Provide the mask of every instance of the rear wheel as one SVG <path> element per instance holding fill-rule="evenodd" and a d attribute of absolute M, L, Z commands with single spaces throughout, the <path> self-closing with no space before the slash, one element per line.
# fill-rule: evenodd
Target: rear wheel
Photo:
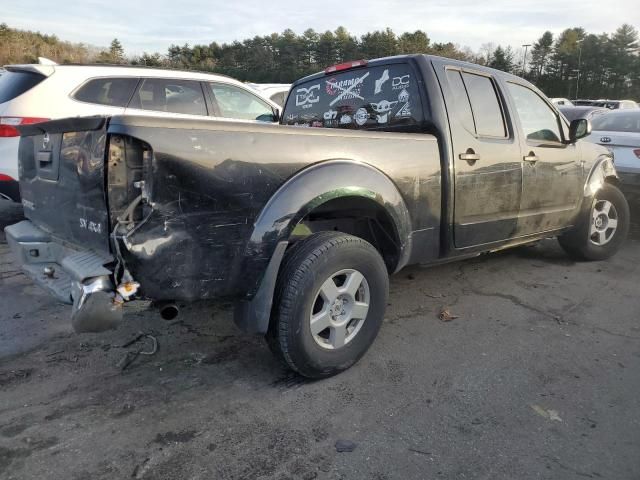
<path fill-rule="evenodd" d="M 601 190 L 597 192 L 587 216 L 581 220 L 573 230 L 559 237 L 560 244 L 567 253 L 573 257 L 586 260 L 602 260 L 610 257 L 616 253 L 628 235 L 630 216 L 628 202 L 622 193 L 615 185 L 605 184 Z"/>
<path fill-rule="evenodd" d="M 373 342 L 381 326 L 388 298 L 388 277 L 385 263 L 376 249 L 363 239 L 338 232 L 322 232 L 312 235 L 296 244 L 287 254 L 278 277 L 271 322 L 266 338 L 272 351 L 291 368 L 305 376 L 315 378 L 330 376 L 348 368 L 361 358 Z"/>

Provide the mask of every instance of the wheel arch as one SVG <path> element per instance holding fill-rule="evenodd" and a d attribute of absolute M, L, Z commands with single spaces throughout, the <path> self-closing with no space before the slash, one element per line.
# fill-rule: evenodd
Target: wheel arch
<path fill-rule="evenodd" d="M 327 211 L 327 205 L 354 206 L 368 205 L 388 218 L 397 247 L 396 259 L 390 260 L 389 255 L 385 260 L 391 272 L 397 271 L 408 262 L 411 252 L 411 220 L 408 208 L 398 188 L 383 172 L 363 162 L 340 159 L 334 159 L 315 164 L 299 172 L 283 184 L 269 200 L 257 218 L 245 252 L 244 271 L 250 281 L 246 299 L 236 305 L 235 322 L 246 331 L 257 333 L 265 333 L 268 327 L 274 289 L 280 264 L 296 227 L 316 212 Z"/>

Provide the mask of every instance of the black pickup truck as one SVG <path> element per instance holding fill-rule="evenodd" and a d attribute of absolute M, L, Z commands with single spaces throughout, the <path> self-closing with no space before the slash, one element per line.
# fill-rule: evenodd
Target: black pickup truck
<path fill-rule="evenodd" d="M 77 331 L 97 331 L 119 323 L 124 301 L 143 297 L 162 304 L 165 317 L 177 313 L 171 303 L 226 297 L 236 301 L 235 321 L 247 331 L 264 334 L 272 350 L 292 368 L 306 376 L 322 378 L 347 368 L 359 359 L 374 341 L 383 320 L 388 293 L 388 275 L 410 264 L 435 264 L 556 236 L 568 254 L 585 259 L 605 259 L 616 252 L 628 233 L 629 205 L 620 192 L 612 157 L 605 148 L 578 139 L 591 133 L 588 120 L 567 121 L 540 91 L 521 78 L 472 64 L 432 56 L 411 55 L 342 64 L 295 82 L 278 125 L 210 120 L 143 117 L 75 118 L 22 127 L 20 147 L 20 187 L 27 220 L 6 228 L 7 238 L 19 262 L 35 281 L 72 306 L 72 322 Z"/>

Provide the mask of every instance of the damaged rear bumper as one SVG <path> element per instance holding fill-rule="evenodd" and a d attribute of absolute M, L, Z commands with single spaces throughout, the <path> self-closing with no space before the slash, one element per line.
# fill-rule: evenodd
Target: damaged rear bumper
<path fill-rule="evenodd" d="M 77 332 L 96 332 L 114 328 L 121 322 L 123 298 L 116 292 L 112 279 L 114 273 L 105 266 L 113 262 L 114 258 L 109 254 L 100 254 L 87 250 L 75 250 L 54 239 L 27 219 L 5 228 L 8 243 L 17 262 L 28 276 L 37 284 L 49 292 L 62 302 L 72 304 L 72 325 Z"/>

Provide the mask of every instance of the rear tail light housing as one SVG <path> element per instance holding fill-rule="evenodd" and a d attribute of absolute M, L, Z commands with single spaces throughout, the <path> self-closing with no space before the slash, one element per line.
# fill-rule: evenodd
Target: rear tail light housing
<path fill-rule="evenodd" d="M 14 178 L 8 175 L 4 174 L 0 174 L 0 182 L 10 182 L 15 181 Z"/>
<path fill-rule="evenodd" d="M 356 61 L 352 61 L 339 64 L 329 67 L 324 70 L 325 74 L 330 74 L 336 72 L 358 67 L 362 67 L 367 65 L 367 60 L 358 60 Z"/>
<path fill-rule="evenodd" d="M 34 117 L 0 117 L 0 137 L 17 137 L 21 135 L 16 127 L 24 125 L 40 123 L 49 120 L 48 118 Z"/>
<path fill-rule="evenodd" d="M 634 149 L 633 152 L 636 156 L 639 160 L 640 158 L 640 149 Z"/>

